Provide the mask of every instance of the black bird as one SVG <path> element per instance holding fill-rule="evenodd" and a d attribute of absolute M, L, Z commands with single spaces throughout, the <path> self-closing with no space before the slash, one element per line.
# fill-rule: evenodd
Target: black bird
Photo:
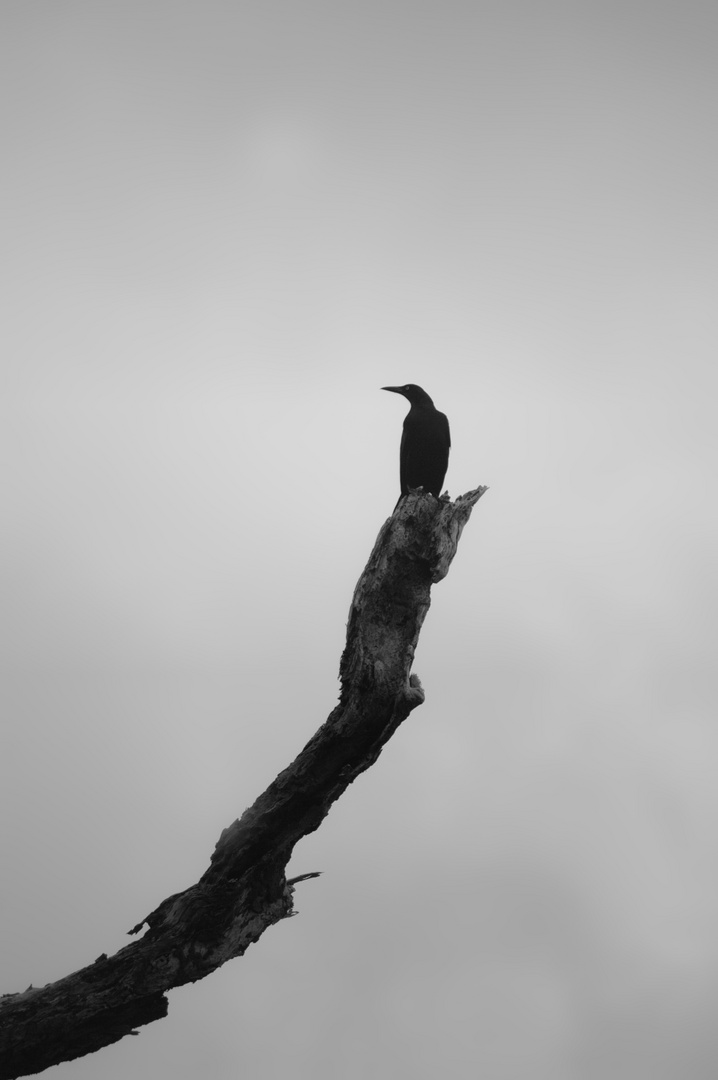
<path fill-rule="evenodd" d="M 447 416 L 436 409 L 430 396 L 420 387 L 413 383 L 402 386 L 389 386 L 381 389 L 404 395 L 412 405 L 404 421 L 400 450 L 400 483 L 402 496 L 408 494 L 410 489 L 420 487 L 436 496 L 440 496 L 448 464 L 450 445 L 450 432 Z"/>

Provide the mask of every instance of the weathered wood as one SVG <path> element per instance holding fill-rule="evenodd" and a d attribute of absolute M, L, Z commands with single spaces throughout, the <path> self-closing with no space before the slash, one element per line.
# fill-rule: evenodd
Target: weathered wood
<path fill-rule="evenodd" d="M 0 998 L 0 1080 L 28 1075 L 106 1046 L 167 1013 L 166 990 L 203 978 L 254 943 L 269 926 L 293 914 L 293 888 L 302 877 L 286 881 L 285 869 L 297 840 L 318 828 L 332 805 L 359 774 L 371 766 L 394 731 L 425 698 L 421 685 L 411 669 L 421 627 L 430 603 L 430 588 L 447 574 L 465 524 L 485 488 L 481 486 L 452 502 L 417 493 L 407 495 L 384 525 L 355 591 L 349 614 L 346 645 L 340 664 L 341 692 L 338 705 L 293 762 L 219 838 L 208 868 L 197 883 L 165 900 L 130 932 L 149 926 L 143 938 L 54 983 Z"/>

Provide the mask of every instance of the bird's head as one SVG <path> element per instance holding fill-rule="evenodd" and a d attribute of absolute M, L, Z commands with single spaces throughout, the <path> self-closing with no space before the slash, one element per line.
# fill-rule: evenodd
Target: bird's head
<path fill-rule="evenodd" d="M 433 401 L 430 397 L 422 388 L 415 384 L 408 384 L 401 386 L 388 386 L 381 389 L 400 394 L 407 398 L 412 405 L 433 405 Z"/>

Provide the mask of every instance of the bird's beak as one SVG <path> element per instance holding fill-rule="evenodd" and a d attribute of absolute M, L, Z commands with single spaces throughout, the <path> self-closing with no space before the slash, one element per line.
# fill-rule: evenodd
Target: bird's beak
<path fill-rule="evenodd" d="M 403 394 L 403 387 L 386 386 L 388 387 L 383 387 L 380 389 L 387 391 Z"/>

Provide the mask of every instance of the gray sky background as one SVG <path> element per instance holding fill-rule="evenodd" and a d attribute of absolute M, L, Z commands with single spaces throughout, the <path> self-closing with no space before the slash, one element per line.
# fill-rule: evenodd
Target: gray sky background
<path fill-rule="evenodd" d="M 292 859 L 292 872 L 325 871 L 297 891 L 299 913 L 213 977 L 171 994 L 169 1018 L 96 1055 L 52 1070 L 59 1080 L 252 1078 L 568 1080 L 713 1080 L 718 1069 L 718 813 L 716 701 L 716 392 L 718 8 L 707 2 L 186 3 L 4 2 L 0 16 L 2 180 L 2 518 L 1 991 L 46 983 L 124 945 L 128 927 L 204 871 L 218 835 L 291 759 L 333 708 L 350 594 L 398 490 L 398 443 L 405 404 L 378 388 L 406 381 L 420 382 L 451 419 L 454 445 L 447 483 L 453 496 L 487 482 L 448 579 L 436 588 L 416 660 L 428 699 Z"/>

